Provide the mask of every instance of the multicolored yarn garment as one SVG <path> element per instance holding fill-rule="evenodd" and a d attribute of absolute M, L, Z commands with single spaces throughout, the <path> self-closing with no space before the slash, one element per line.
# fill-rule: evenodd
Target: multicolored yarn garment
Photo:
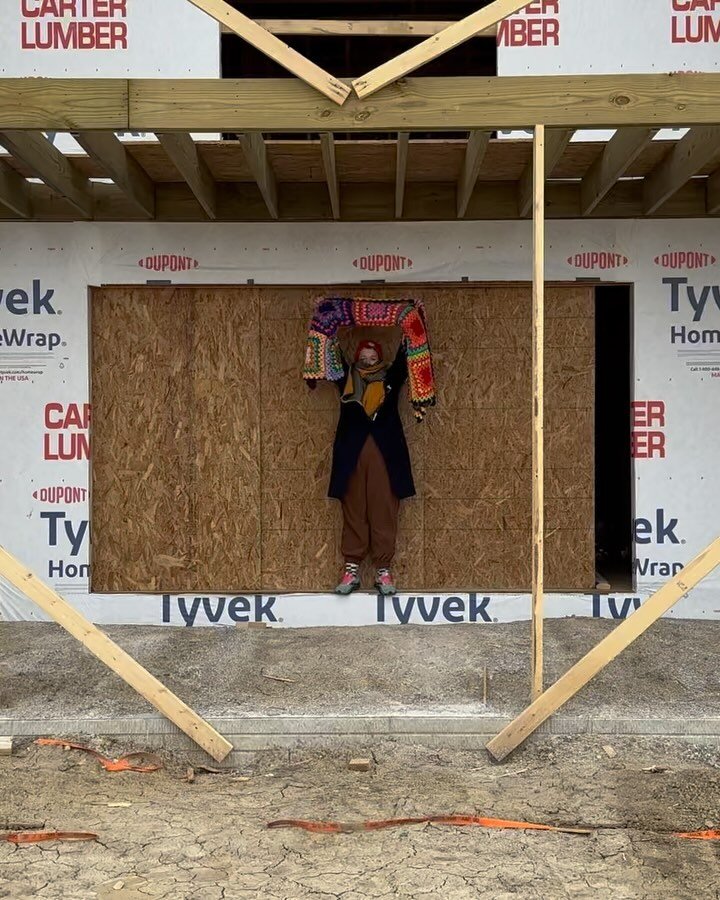
<path fill-rule="evenodd" d="M 370 326 L 390 327 L 398 326 L 402 329 L 408 365 L 409 395 L 418 421 L 423 418 L 426 408 L 436 404 L 435 383 L 423 301 L 411 299 L 395 301 L 341 298 L 324 298 L 318 300 L 309 328 L 303 372 L 303 379 L 337 381 L 343 377 L 343 363 L 337 335 L 339 328 Z"/>

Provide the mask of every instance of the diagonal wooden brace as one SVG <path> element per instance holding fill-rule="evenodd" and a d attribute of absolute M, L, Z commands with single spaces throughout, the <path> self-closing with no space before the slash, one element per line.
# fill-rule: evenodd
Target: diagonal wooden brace
<path fill-rule="evenodd" d="M 636 611 L 590 651 L 554 684 L 543 693 L 512 722 L 486 745 L 487 750 L 496 761 L 502 761 L 513 751 L 548 718 L 570 699 L 597 674 L 720 564 L 720 536 L 671 580 L 658 590 Z"/>

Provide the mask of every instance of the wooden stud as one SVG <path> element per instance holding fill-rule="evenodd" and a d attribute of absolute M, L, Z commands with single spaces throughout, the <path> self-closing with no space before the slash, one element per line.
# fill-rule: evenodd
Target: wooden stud
<path fill-rule="evenodd" d="M 458 184 L 457 199 L 457 218 L 464 218 L 477 181 L 478 176 L 490 142 L 490 133 L 481 131 L 474 131 L 469 134 L 463 164 Z"/>
<path fill-rule="evenodd" d="M 526 128 L 533 125 L 535 117 L 549 128 L 615 128 L 633 124 L 651 127 L 715 124 L 720 116 L 716 99 L 720 92 L 720 73 L 683 75 L 682 79 L 667 75 L 558 76 L 407 78 L 401 87 L 383 93 L 369 104 L 352 97 L 342 106 L 319 103 L 316 93 L 296 79 L 134 79 L 129 82 L 129 124 L 126 129 L 135 131 L 242 132 L 250 131 L 271 132 L 460 131 Z M 27 117 L 37 123 L 41 118 L 41 110 L 30 110 Z"/>
<path fill-rule="evenodd" d="M 336 103 L 342 105 L 350 92 L 350 88 L 345 84 L 316 65 L 273 35 L 260 25 L 237 10 L 224 0 L 187 0 L 206 13 L 287 70 Z"/>
<path fill-rule="evenodd" d="M 321 136 L 321 149 L 324 168 L 327 181 L 333 219 L 337 220 L 340 219 L 340 200 L 334 143 L 332 134 L 324 132 Z"/>
<path fill-rule="evenodd" d="M 278 193 L 276 179 L 269 161 L 265 144 L 262 135 L 256 132 L 237 135 L 248 163 L 265 202 L 271 217 L 275 219 L 279 218 Z"/>
<path fill-rule="evenodd" d="M 581 212 L 583 216 L 589 216 L 638 157 L 650 144 L 657 133 L 657 129 L 631 126 L 618 129 L 584 177 L 581 184 Z"/>
<path fill-rule="evenodd" d="M 706 187 L 707 199 L 707 211 L 708 215 L 716 215 L 720 214 L 720 168 L 709 176 Z"/>
<path fill-rule="evenodd" d="M 0 756 L 11 756 L 13 748 L 13 738 L 10 736 L 0 736 Z"/>
<path fill-rule="evenodd" d="M 278 35 L 341 36 L 353 37 L 374 36 L 398 36 L 425 37 L 435 35 L 452 25 L 455 21 L 358 20 L 276 19 L 256 19 L 257 24 L 271 33 Z M 497 35 L 497 24 L 481 31 L 478 36 L 493 37 Z M 221 29 L 223 33 L 232 33 L 231 29 L 224 24 Z"/>
<path fill-rule="evenodd" d="M 537 124 L 534 133 L 533 156 L 534 190 L 533 215 L 533 282 L 532 295 L 533 341 L 532 376 L 533 386 L 532 483 L 532 513 L 533 535 L 532 562 L 532 634 L 531 693 L 533 700 L 543 692 L 543 652 L 544 530 L 544 301 L 545 267 L 545 127 Z"/>
<path fill-rule="evenodd" d="M 0 546 L 0 574 L 12 584 L 81 643 L 88 650 L 113 671 L 215 759 L 219 761 L 225 758 L 232 749 L 232 745 L 156 678 L 148 672 L 134 659 L 59 595 L 25 567 L 5 549 Z"/>
<path fill-rule="evenodd" d="M 152 219 L 155 214 L 155 203 L 154 184 L 140 165 L 130 154 L 128 150 L 112 132 L 78 132 L 73 136 L 87 154 L 98 162 L 113 181 L 143 213 Z"/>
<path fill-rule="evenodd" d="M 570 699 L 595 676 L 720 564 L 720 536 L 698 555 L 675 576 L 657 591 L 626 619 L 528 707 L 512 722 L 487 744 L 487 750 L 496 761 L 502 761 L 545 721 Z"/>
<path fill-rule="evenodd" d="M 79 173 L 70 162 L 42 133 L 34 132 L 5 131 L 0 134 L 0 143 L 17 159 L 23 162 L 46 184 L 69 201 L 84 218 L 92 218 L 93 204 L 90 182 Z"/>
<path fill-rule="evenodd" d="M 409 132 L 399 132 L 396 144 L 396 166 L 395 189 L 395 219 L 401 219 L 403 215 L 403 209 L 405 193 L 408 151 L 409 152 Z"/>
<path fill-rule="evenodd" d="M 528 0 L 495 0 L 486 7 L 449 26 L 440 32 L 353 81 L 352 85 L 359 98 L 366 98 L 387 85 L 392 83 L 475 36 L 526 6 Z"/>
<path fill-rule="evenodd" d="M 0 203 L 22 218 L 32 218 L 32 213 L 31 197 L 28 182 L 13 169 L 4 159 L 0 159 Z"/>
<path fill-rule="evenodd" d="M 574 129 L 551 129 L 546 132 L 545 149 L 545 177 L 548 179 L 562 158 L 567 147 L 574 133 Z M 524 218 L 531 212 L 533 205 L 534 188 L 533 161 L 530 160 L 524 170 L 519 183 L 518 194 L 518 209 L 520 218 Z"/>
<path fill-rule="evenodd" d="M 195 197 L 209 218 L 214 220 L 217 215 L 216 209 L 217 205 L 216 185 L 207 165 L 199 153 L 196 145 L 191 136 L 185 133 L 157 134 L 158 139 L 169 157 L 187 183 Z"/>
<path fill-rule="evenodd" d="M 655 169 L 646 177 L 644 187 L 644 207 L 646 215 L 656 211 L 686 183 L 717 156 L 720 146 L 720 124 L 698 128 L 692 128 L 674 147 Z"/>

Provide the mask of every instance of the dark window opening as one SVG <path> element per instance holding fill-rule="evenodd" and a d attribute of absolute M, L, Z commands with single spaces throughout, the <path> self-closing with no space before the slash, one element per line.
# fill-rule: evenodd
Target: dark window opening
<path fill-rule="evenodd" d="M 632 287 L 628 285 L 603 285 L 596 288 L 596 378 L 595 437 L 595 499 L 596 567 L 600 583 L 608 584 L 611 590 L 632 590 L 633 586 L 633 475 L 631 451 L 632 343 Z"/>

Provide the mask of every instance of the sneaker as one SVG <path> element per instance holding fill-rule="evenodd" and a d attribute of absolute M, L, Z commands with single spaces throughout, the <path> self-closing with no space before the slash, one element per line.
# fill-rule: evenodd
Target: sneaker
<path fill-rule="evenodd" d="M 348 595 L 359 588 L 361 585 L 359 574 L 359 564 L 347 562 L 345 566 L 342 578 L 340 582 L 335 589 L 336 593 L 342 595 Z"/>
<path fill-rule="evenodd" d="M 375 581 L 375 586 L 382 595 L 392 595 L 396 593 L 396 589 L 393 578 L 388 567 L 382 567 L 377 569 Z"/>

